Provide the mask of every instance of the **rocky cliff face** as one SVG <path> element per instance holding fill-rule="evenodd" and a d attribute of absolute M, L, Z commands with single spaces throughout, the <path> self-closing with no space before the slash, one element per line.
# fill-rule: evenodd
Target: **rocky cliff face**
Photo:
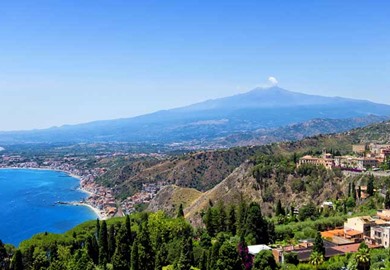
<path fill-rule="evenodd" d="M 195 189 L 179 187 L 175 185 L 171 185 L 165 187 L 159 191 L 158 195 L 156 196 L 148 206 L 147 211 L 155 212 L 159 210 L 163 210 L 167 213 L 173 216 L 177 213 L 180 204 L 183 204 L 184 208 L 188 207 L 201 196 L 203 193 Z"/>
<path fill-rule="evenodd" d="M 320 204 L 325 200 L 334 199 L 338 196 L 342 196 L 347 180 L 342 175 L 336 174 L 332 171 L 323 171 L 316 175 L 299 176 L 295 174 L 286 175 L 282 182 L 274 173 L 269 179 L 263 179 L 263 183 L 261 183 L 253 177 L 252 171 L 254 167 L 252 162 L 247 161 L 237 168 L 226 178 L 220 183 L 213 188 L 203 193 L 194 195 L 188 190 L 175 187 L 168 187 L 160 191 L 159 195 L 151 202 L 150 211 L 163 210 L 172 213 L 172 200 L 176 206 L 180 204 L 180 197 L 185 198 L 182 203 L 186 206 L 184 212 L 186 217 L 193 225 L 198 226 L 202 225 L 201 213 L 209 207 L 210 202 L 215 204 L 221 201 L 226 205 L 238 205 L 242 199 L 249 201 L 259 202 L 265 215 L 273 213 L 276 202 L 280 199 L 284 206 L 294 206 L 296 209 L 310 201 Z"/>

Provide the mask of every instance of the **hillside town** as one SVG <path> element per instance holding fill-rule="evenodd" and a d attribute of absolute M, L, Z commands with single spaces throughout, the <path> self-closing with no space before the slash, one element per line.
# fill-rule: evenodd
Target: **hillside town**
<path fill-rule="evenodd" d="M 337 156 L 333 156 L 332 154 L 324 152 L 321 157 L 317 157 L 309 155 L 307 155 L 299 159 L 298 166 L 305 164 L 322 165 L 328 169 L 333 168 L 339 168 L 343 170 L 353 170 L 362 172 L 368 169 L 372 169 L 374 170 L 378 169 L 379 165 L 388 160 L 390 156 L 390 144 L 379 144 L 371 143 L 369 144 L 365 144 L 353 145 L 352 151 L 355 155 Z"/>

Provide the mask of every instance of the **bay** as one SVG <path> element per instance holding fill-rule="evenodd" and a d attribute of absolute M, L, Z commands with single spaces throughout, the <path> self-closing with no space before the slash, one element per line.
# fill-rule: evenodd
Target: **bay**
<path fill-rule="evenodd" d="M 44 170 L 16 169 L 0 169 L 0 239 L 5 243 L 9 243 L 17 246 L 22 241 L 29 238 L 35 234 L 41 232 L 62 233 L 85 221 L 97 218 L 96 214 L 89 208 L 85 206 L 61 205 L 55 203 L 59 201 L 65 202 L 80 201 L 88 195 L 79 190 L 79 180 L 70 176 L 63 172 Z"/>

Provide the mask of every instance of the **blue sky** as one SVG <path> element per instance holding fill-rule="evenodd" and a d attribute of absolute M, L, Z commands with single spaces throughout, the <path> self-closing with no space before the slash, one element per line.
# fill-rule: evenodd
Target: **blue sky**
<path fill-rule="evenodd" d="M 0 5 L 0 114 L 0 130 L 30 129 L 85 122 L 95 120 L 127 117 L 189 104 L 208 99 L 231 95 L 247 91 L 259 85 L 265 84 L 269 76 L 277 77 L 280 87 L 295 91 L 330 96 L 340 96 L 360 98 L 390 104 L 390 2 L 385 0 L 371 1 L 315 1 L 311 0 L 291 1 L 157 1 L 72 1 L 38 0 L 34 1 L 3 1 Z"/>

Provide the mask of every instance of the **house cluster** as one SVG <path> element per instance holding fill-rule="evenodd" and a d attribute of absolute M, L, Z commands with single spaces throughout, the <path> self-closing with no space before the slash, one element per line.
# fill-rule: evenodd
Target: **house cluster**
<path fill-rule="evenodd" d="M 376 168 L 388 158 L 390 157 L 390 145 L 384 144 L 377 144 L 372 143 L 366 144 L 353 145 L 352 149 L 356 156 L 349 155 L 345 156 L 333 156 L 332 154 L 324 152 L 321 157 L 316 157 L 307 155 L 299 159 L 298 166 L 305 164 L 322 165 L 328 169 L 336 167 L 344 169 L 349 169 L 361 171 L 365 170 L 368 168 Z"/>
<path fill-rule="evenodd" d="M 80 183 L 81 189 L 89 193 L 91 195 L 83 201 L 98 210 L 100 215 L 104 218 L 112 217 L 118 214 L 121 215 L 118 212 L 117 204 L 113 193 L 111 189 L 105 187 L 98 184 L 94 181 L 95 177 L 91 174 L 82 177 Z"/>
<path fill-rule="evenodd" d="M 343 227 L 321 232 L 325 248 L 325 259 L 338 255 L 357 252 L 359 247 L 360 243 L 364 241 L 370 249 L 379 248 L 390 248 L 390 210 L 378 210 L 377 215 L 373 217 L 367 216 L 352 217 L 346 220 Z M 277 262 L 283 263 L 285 254 L 293 252 L 296 253 L 298 258 L 302 262 L 308 262 L 313 249 L 313 241 L 309 240 L 304 240 L 295 245 L 277 246 L 279 247 L 274 248 L 264 245 L 249 246 L 249 253 L 255 255 L 262 250 L 271 250 Z"/>
<path fill-rule="evenodd" d="M 369 144 L 365 144 L 353 145 L 353 152 L 367 157 L 370 158 L 374 158 L 380 163 L 384 162 L 386 159 L 390 157 L 390 144 L 379 144 L 371 143 Z"/>
<path fill-rule="evenodd" d="M 18 155 L 1 155 L 0 158 L 0 168 L 14 167 L 21 168 L 39 168 L 39 164 L 37 162 L 29 160 Z"/>
<path fill-rule="evenodd" d="M 300 262 L 308 262 L 313 251 L 314 246 L 313 241 L 304 240 L 295 245 L 291 245 L 281 246 L 274 248 L 264 245 L 248 246 L 249 253 L 254 256 L 258 253 L 263 250 L 271 250 L 276 262 L 281 263 L 285 263 L 285 256 L 290 253 L 296 253 L 297 257 Z M 348 253 L 353 253 L 357 252 L 359 247 L 360 243 L 337 244 L 324 240 L 325 254 L 325 259 L 328 259 L 334 256 L 340 255 L 344 255 Z M 376 248 L 381 248 L 381 246 L 376 245 L 368 244 L 369 249 Z"/>
<path fill-rule="evenodd" d="M 42 161 L 39 162 L 22 157 L 17 155 L 9 156 L 3 154 L 0 158 L 0 168 L 15 168 L 38 169 L 42 169 L 62 171 L 73 175 L 82 177 L 83 176 L 91 173 L 97 176 L 100 172 L 98 170 L 92 169 L 82 169 L 77 166 L 78 163 L 84 159 L 78 158 L 61 157 L 53 158 L 46 158 Z"/>
<path fill-rule="evenodd" d="M 135 206 L 141 204 L 149 203 L 157 194 L 160 189 L 166 185 L 167 185 L 167 183 L 163 181 L 159 181 L 156 183 L 146 183 L 142 184 L 142 188 L 140 192 L 137 193 L 132 196 L 130 196 L 123 201 L 121 202 L 121 206 L 122 210 L 125 214 L 129 214 L 135 211 Z"/>
<path fill-rule="evenodd" d="M 390 210 L 386 209 L 387 210 L 378 210 L 377 215 L 374 217 L 366 216 L 350 218 L 344 224 L 344 238 L 352 241 L 357 242 L 365 241 L 370 244 L 388 248 L 390 247 Z"/>

